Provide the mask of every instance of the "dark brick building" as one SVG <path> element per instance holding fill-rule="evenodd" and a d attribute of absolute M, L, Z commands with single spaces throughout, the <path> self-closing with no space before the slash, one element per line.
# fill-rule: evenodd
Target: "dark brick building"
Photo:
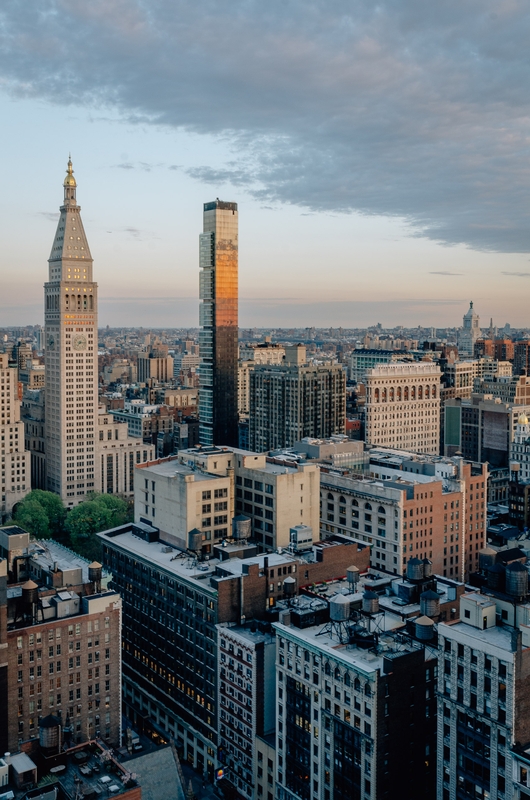
<path fill-rule="evenodd" d="M 87 562 L 54 542 L 29 543 L 29 534 L 15 527 L 2 530 L 3 553 L 7 557 L 0 561 L 0 750 L 13 752 L 37 742 L 39 720 L 51 713 L 61 719 L 64 744 L 70 746 L 98 737 L 114 746 L 120 746 L 121 716 L 121 650 L 120 646 L 121 602 L 118 594 L 101 588 L 101 566 Z M 23 554 L 16 555 L 9 551 L 9 539 L 13 537 L 18 551 L 21 537 L 28 539 Z"/>
<path fill-rule="evenodd" d="M 343 575 L 349 565 L 356 565 L 362 571 L 368 567 L 369 548 L 355 543 L 317 543 L 309 556 L 301 557 L 287 553 L 258 555 L 256 546 L 243 543 L 215 547 L 211 560 L 198 561 L 193 553 L 181 551 L 160 540 L 157 530 L 139 522 L 98 534 L 102 541 L 104 563 L 113 574 L 113 587 L 123 598 L 123 688 L 124 712 L 134 725 L 157 738 L 173 738 L 184 757 L 198 769 L 212 775 L 216 765 L 219 722 L 218 693 L 218 624 L 264 619 L 269 609 L 285 596 L 285 578 L 294 578 L 295 587 Z"/>

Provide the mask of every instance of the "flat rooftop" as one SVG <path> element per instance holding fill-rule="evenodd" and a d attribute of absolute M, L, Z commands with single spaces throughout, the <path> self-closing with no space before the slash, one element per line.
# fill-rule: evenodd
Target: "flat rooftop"
<path fill-rule="evenodd" d="M 31 557 L 31 561 L 45 571 L 53 571 L 55 564 L 62 572 L 82 568 L 83 583 L 89 581 L 88 573 L 89 561 L 81 556 L 70 550 L 54 540 L 39 540 L 31 542 L 28 551 Z"/>
<path fill-rule="evenodd" d="M 397 643 L 390 634 L 394 632 L 404 631 L 404 624 L 401 619 L 391 613 L 384 611 L 376 617 L 378 624 L 384 632 L 379 634 L 379 642 L 378 651 L 360 648 L 351 644 L 341 644 L 337 636 L 331 633 L 329 624 L 322 624 L 302 629 L 292 626 L 287 626 L 277 622 L 272 624 L 279 636 L 293 637 L 303 644 L 316 649 L 367 675 L 373 674 L 378 670 L 383 673 L 383 658 L 393 650 L 398 649 L 403 653 L 418 649 L 414 645 L 403 642 Z M 426 658 L 434 658 L 437 651 L 435 647 L 426 646 L 425 651 Z"/>
<path fill-rule="evenodd" d="M 439 635 L 452 637 L 453 632 L 458 634 L 457 639 L 465 638 L 468 645 L 473 648 L 474 646 L 473 642 L 476 641 L 478 646 L 482 647 L 486 644 L 499 649 L 510 653 L 514 652 L 512 645 L 512 633 L 513 629 L 505 629 L 499 626 L 483 629 L 477 628 L 462 621 L 451 623 L 441 623 L 438 629 Z M 492 598 L 486 598 L 491 602 Z"/>
<path fill-rule="evenodd" d="M 145 472 L 156 474 L 169 478 L 180 476 L 193 476 L 195 481 L 202 481 L 216 479 L 220 479 L 226 477 L 217 474 L 206 472 L 199 468 L 193 468 L 180 462 L 175 456 L 171 458 L 158 461 L 150 462 L 141 467 Z"/>

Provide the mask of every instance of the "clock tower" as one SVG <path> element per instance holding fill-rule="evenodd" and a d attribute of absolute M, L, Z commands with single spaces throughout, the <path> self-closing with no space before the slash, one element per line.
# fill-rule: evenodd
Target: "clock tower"
<path fill-rule="evenodd" d="M 97 311 L 97 284 L 93 282 L 92 268 L 93 263 L 76 198 L 76 184 L 70 159 L 64 184 L 64 199 L 49 261 L 49 278 L 44 287 L 45 299 L 45 422 L 46 488 L 60 495 L 66 506 L 72 507 L 84 499 L 88 493 L 97 489 L 95 446 L 98 412 Z"/>

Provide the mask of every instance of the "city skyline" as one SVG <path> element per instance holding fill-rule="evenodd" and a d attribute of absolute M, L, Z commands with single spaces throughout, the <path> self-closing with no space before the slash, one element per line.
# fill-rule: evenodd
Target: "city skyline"
<path fill-rule="evenodd" d="M 517 6 L 417 10 L 413 4 L 381 4 L 377 13 L 357 5 L 331 12 L 317 5 L 308 17 L 296 1 L 287 9 L 273 4 L 266 10 L 213 4 L 206 20 L 187 8 L 178 22 L 162 1 L 147 19 L 136 5 L 122 15 L 116 4 L 91 9 L 89 17 L 76 3 L 42 18 L 36 44 L 33 15 L 19 14 L 14 3 L 4 11 L 1 110 L 5 122 L 4 201 L 1 214 L 5 277 L 0 312 L 7 321 L 40 322 L 40 271 L 56 208 L 49 189 L 70 148 L 83 183 L 93 252 L 102 268 L 101 322 L 135 323 L 141 311 L 143 324 L 192 324 L 199 318 L 195 274 L 197 244 L 190 232 L 199 228 L 202 202 L 215 195 L 232 197 L 241 209 L 241 325 L 406 324 L 457 324 L 471 297 L 483 318 L 525 324 L 524 290 L 528 277 L 528 192 L 524 162 L 527 130 L 526 65 L 519 61 L 517 43 L 528 29 L 528 14 Z"/>

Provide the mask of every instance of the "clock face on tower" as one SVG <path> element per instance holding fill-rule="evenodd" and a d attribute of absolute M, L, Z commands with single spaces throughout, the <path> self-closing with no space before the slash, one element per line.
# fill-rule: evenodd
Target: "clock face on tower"
<path fill-rule="evenodd" d="M 85 350 L 87 346 L 87 339 L 83 334 L 79 334 L 74 337 L 72 342 L 74 350 L 78 351 Z"/>

